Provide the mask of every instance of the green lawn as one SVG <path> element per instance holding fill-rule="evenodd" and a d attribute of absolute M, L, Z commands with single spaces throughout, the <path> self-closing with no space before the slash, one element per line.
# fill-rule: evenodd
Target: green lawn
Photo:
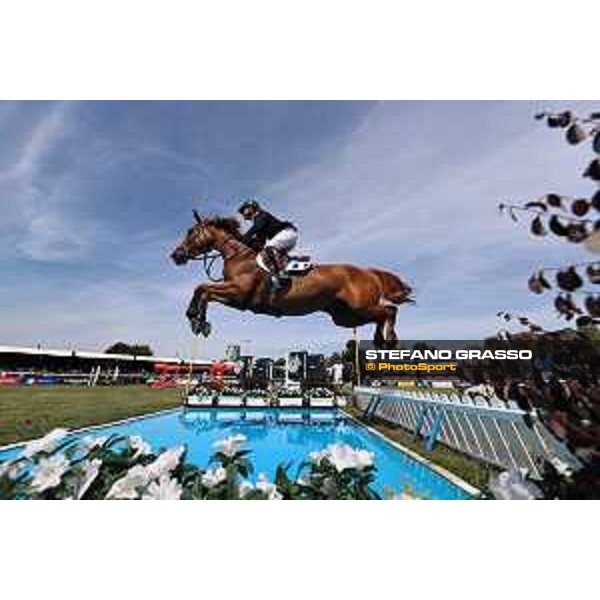
<path fill-rule="evenodd" d="M 85 426 L 94 425 L 179 406 L 181 390 L 176 389 L 156 390 L 143 386 L 115 387 L 81 387 L 59 386 L 21 387 L 0 387 L 0 445 L 37 437 L 56 427 L 78 428 Z"/>

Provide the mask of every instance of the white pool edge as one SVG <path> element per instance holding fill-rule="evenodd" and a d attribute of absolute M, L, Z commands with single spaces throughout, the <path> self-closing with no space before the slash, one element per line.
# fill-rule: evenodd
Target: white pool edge
<path fill-rule="evenodd" d="M 482 491 L 473 486 L 451 472 L 396 441 L 391 439 L 381 432 L 374 428 L 359 420 L 347 411 L 342 410 L 345 416 L 374 435 L 385 441 L 417 462 L 425 466 L 463 490 L 476 499 L 482 495 Z"/>

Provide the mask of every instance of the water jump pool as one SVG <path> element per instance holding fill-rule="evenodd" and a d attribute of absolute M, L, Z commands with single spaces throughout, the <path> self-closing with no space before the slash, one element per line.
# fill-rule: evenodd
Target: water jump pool
<path fill-rule="evenodd" d="M 73 437 L 116 435 L 141 435 L 157 452 L 160 448 L 186 444 L 188 461 L 202 467 L 206 466 L 213 451 L 213 442 L 235 434 L 245 435 L 255 469 L 254 478 L 261 472 L 273 477 L 277 465 L 292 463 L 291 474 L 314 451 L 320 450 L 333 443 L 343 443 L 373 452 L 377 474 L 374 488 L 383 496 L 387 489 L 399 493 L 408 485 L 417 496 L 435 499 L 463 499 L 471 497 L 467 487 L 452 481 L 406 453 L 337 410 L 300 410 L 256 409 L 246 410 L 224 409 L 179 409 L 73 433 Z M 17 456 L 22 448 L 16 446 L 0 452 L 0 461 Z"/>

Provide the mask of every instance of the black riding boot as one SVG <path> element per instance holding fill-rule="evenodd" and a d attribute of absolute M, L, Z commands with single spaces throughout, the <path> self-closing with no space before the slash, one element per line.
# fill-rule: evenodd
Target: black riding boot
<path fill-rule="evenodd" d="M 271 272 L 271 278 L 272 286 L 275 291 L 281 290 L 286 284 L 288 280 L 287 274 L 284 271 L 280 266 L 280 259 L 277 249 L 270 247 L 266 247 L 265 252 L 268 258 L 269 262 L 268 266 Z"/>

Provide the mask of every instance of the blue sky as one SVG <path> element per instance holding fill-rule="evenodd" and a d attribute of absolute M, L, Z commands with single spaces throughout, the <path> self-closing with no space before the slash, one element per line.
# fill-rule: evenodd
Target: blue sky
<path fill-rule="evenodd" d="M 202 277 L 198 264 L 178 269 L 167 259 L 170 251 L 190 223 L 192 206 L 205 213 L 231 215 L 242 198 L 257 197 L 274 213 L 296 221 L 301 230 L 300 248 L 309 250 L 320 262 L 352 262 L 389 268 L 408 280 L 416 289 L 418 305 L 400 310 L 398 330 L 403 338 L 477 338 L 495 331 L 497 310 L 522 312 L 548 325 L 560 324 L 549 316 L 551 297 L 544 303 L 526 291 L 526 278 L 535 267 L 577 259 L 580 250 L 555 240 L 533 240 L 526 230 L 497 215 L 500 200 L 528 200 L 550 191 L 579 195 L 589 193 L 591 186 L 578 176 L 587 156 L 584 149 L 566 147 L 560 136 L 532 119 L 539 108 L 598 109 L 598 103 L 547 102 L 0 102 L 0 344 L 36 344 L 101 349 L 117 340 L 147 342 L 161 355 L 188 355 L 194 347 L 184 314 L 191 292 Z M 225 344 L 250 339 L 245 348 L 255 354 L 278 353 L 299 348 L 328 352 L 348 339 L 349 331 L 336 329 L 326 316 L 274 319 L 214 306 L 209 308 L 214 334 L 200 345 L 202 355 L 219 356 Z"/>

